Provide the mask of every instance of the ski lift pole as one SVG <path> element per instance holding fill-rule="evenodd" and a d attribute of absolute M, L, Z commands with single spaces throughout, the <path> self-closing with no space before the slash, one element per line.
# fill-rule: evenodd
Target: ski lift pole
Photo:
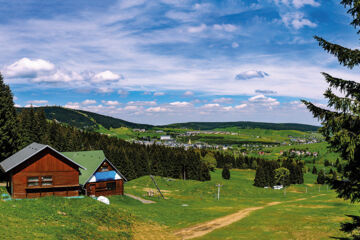
<path fill-rule="evenodd" d="M 150 177 L 155 185 L 158 191 L 164 200 L 165 200 L 165 199 L 157 184 L 153 176 L 151 174 Z"/>

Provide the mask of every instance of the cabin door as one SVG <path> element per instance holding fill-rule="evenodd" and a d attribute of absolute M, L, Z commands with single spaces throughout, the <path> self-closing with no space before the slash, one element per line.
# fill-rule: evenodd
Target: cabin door
<path fill-rule="evenodd" d="M 95 184 L 90 184 L 89 189 L 89 195 L 91 196 L 95 195 L 95 191 L 96 187 Z"/>

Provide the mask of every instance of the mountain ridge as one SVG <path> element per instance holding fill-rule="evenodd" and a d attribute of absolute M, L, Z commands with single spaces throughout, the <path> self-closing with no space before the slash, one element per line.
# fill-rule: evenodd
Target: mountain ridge
<path fill-rule="evenodd" d="M 253 129 L 258 128 L 276 130 L 288 130 L 311 131 L 317 131 L 319 127 L 312 125 L 296 123 L 273 123 L 261 122 L 243 121 L 221 122 L 193 122 L 177 123 L 162 125 L 141 124 L 128 121 L 109 116 L 104 115 L 88 111 L 66 108 L 59 106 L 46 106 L 44 107 L 34 107 L 35 110 L 40 109 L 44 110 L 47 119 L 53 120 L 83 129 L 95 129 L 102 125 L 105 129 L 125 127 L 134 129 L 135 128 L 147 129 L 160 128 L 186 128 L 196 130 L 212 130 L 222 128 L 230 128 L 234 127 L 242 129 L 248 128 Z M 17 111 L 21 111 L 26 108 L 17 108 Z"/>

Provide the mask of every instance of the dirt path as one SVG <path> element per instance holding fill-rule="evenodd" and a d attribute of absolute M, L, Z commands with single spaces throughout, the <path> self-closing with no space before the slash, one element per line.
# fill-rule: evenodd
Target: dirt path
<path fill-rule="evenodd" d="M 127 196 L 134 199 L 139 201 L 143 203 L 144 204 L 151 204 L 156 203 L 156 202 L 149 200 L 144 199 L 140 197 L 134 196 L 136 195 L 128 194 L 129 193 L 125 194 Z"/>
<path fill-rule="evenodd" d="M 190 239 L 203 236 L 217 229 L 224 227 L 240 220 L 248 216 L 251 212 L 265 208 L 265 207 L 277 205 L 283 203 L 295 202 L 300 201 L 306 200 L 308 198 L 301 198 L 284 202 L 272 202 L 260 207 L 253 207 L 244 209 L 232 214 L 222 217 L 203 223 L 201 223 L 192 227 L 182 229 L 176 232 L 174 234 L 182 239 Z M 325 194 L 319 194 L 321 195 L 312 196 L 311 198 L 321 196 Z"/>
<path fill-rule="evenodd" d="M 219 218 L 203 223 L 196 225 L 195 226 L 183 229 L 174 234 L 182 239 L 190 239 L 203 236 L 219 228 L 221 228 L 231 224 L 240 220 L 246 217 L 252 212 L 266 207 L 280 204 L 282 202 L 273 202 L 264 206 L 258 207 L 253 207 L 244 209 L 232 214 Z"/>

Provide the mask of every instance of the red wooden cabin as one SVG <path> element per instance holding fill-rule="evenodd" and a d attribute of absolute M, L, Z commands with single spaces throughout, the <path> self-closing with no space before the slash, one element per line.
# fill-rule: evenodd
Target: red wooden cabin
<path fill-rule="evenodd" d="M 1 170 L 7 175 L 7 185 L 10 193 L 13 198 L 30 198 L 53 195 L 58 196 L 78 196 L 80 187 L 79 184 L 79 180 L 80 168 L 85 169 L 85 168 L 49 146 L 36 143 L 33 143 L 6 159 L 0 163 Z"/>

